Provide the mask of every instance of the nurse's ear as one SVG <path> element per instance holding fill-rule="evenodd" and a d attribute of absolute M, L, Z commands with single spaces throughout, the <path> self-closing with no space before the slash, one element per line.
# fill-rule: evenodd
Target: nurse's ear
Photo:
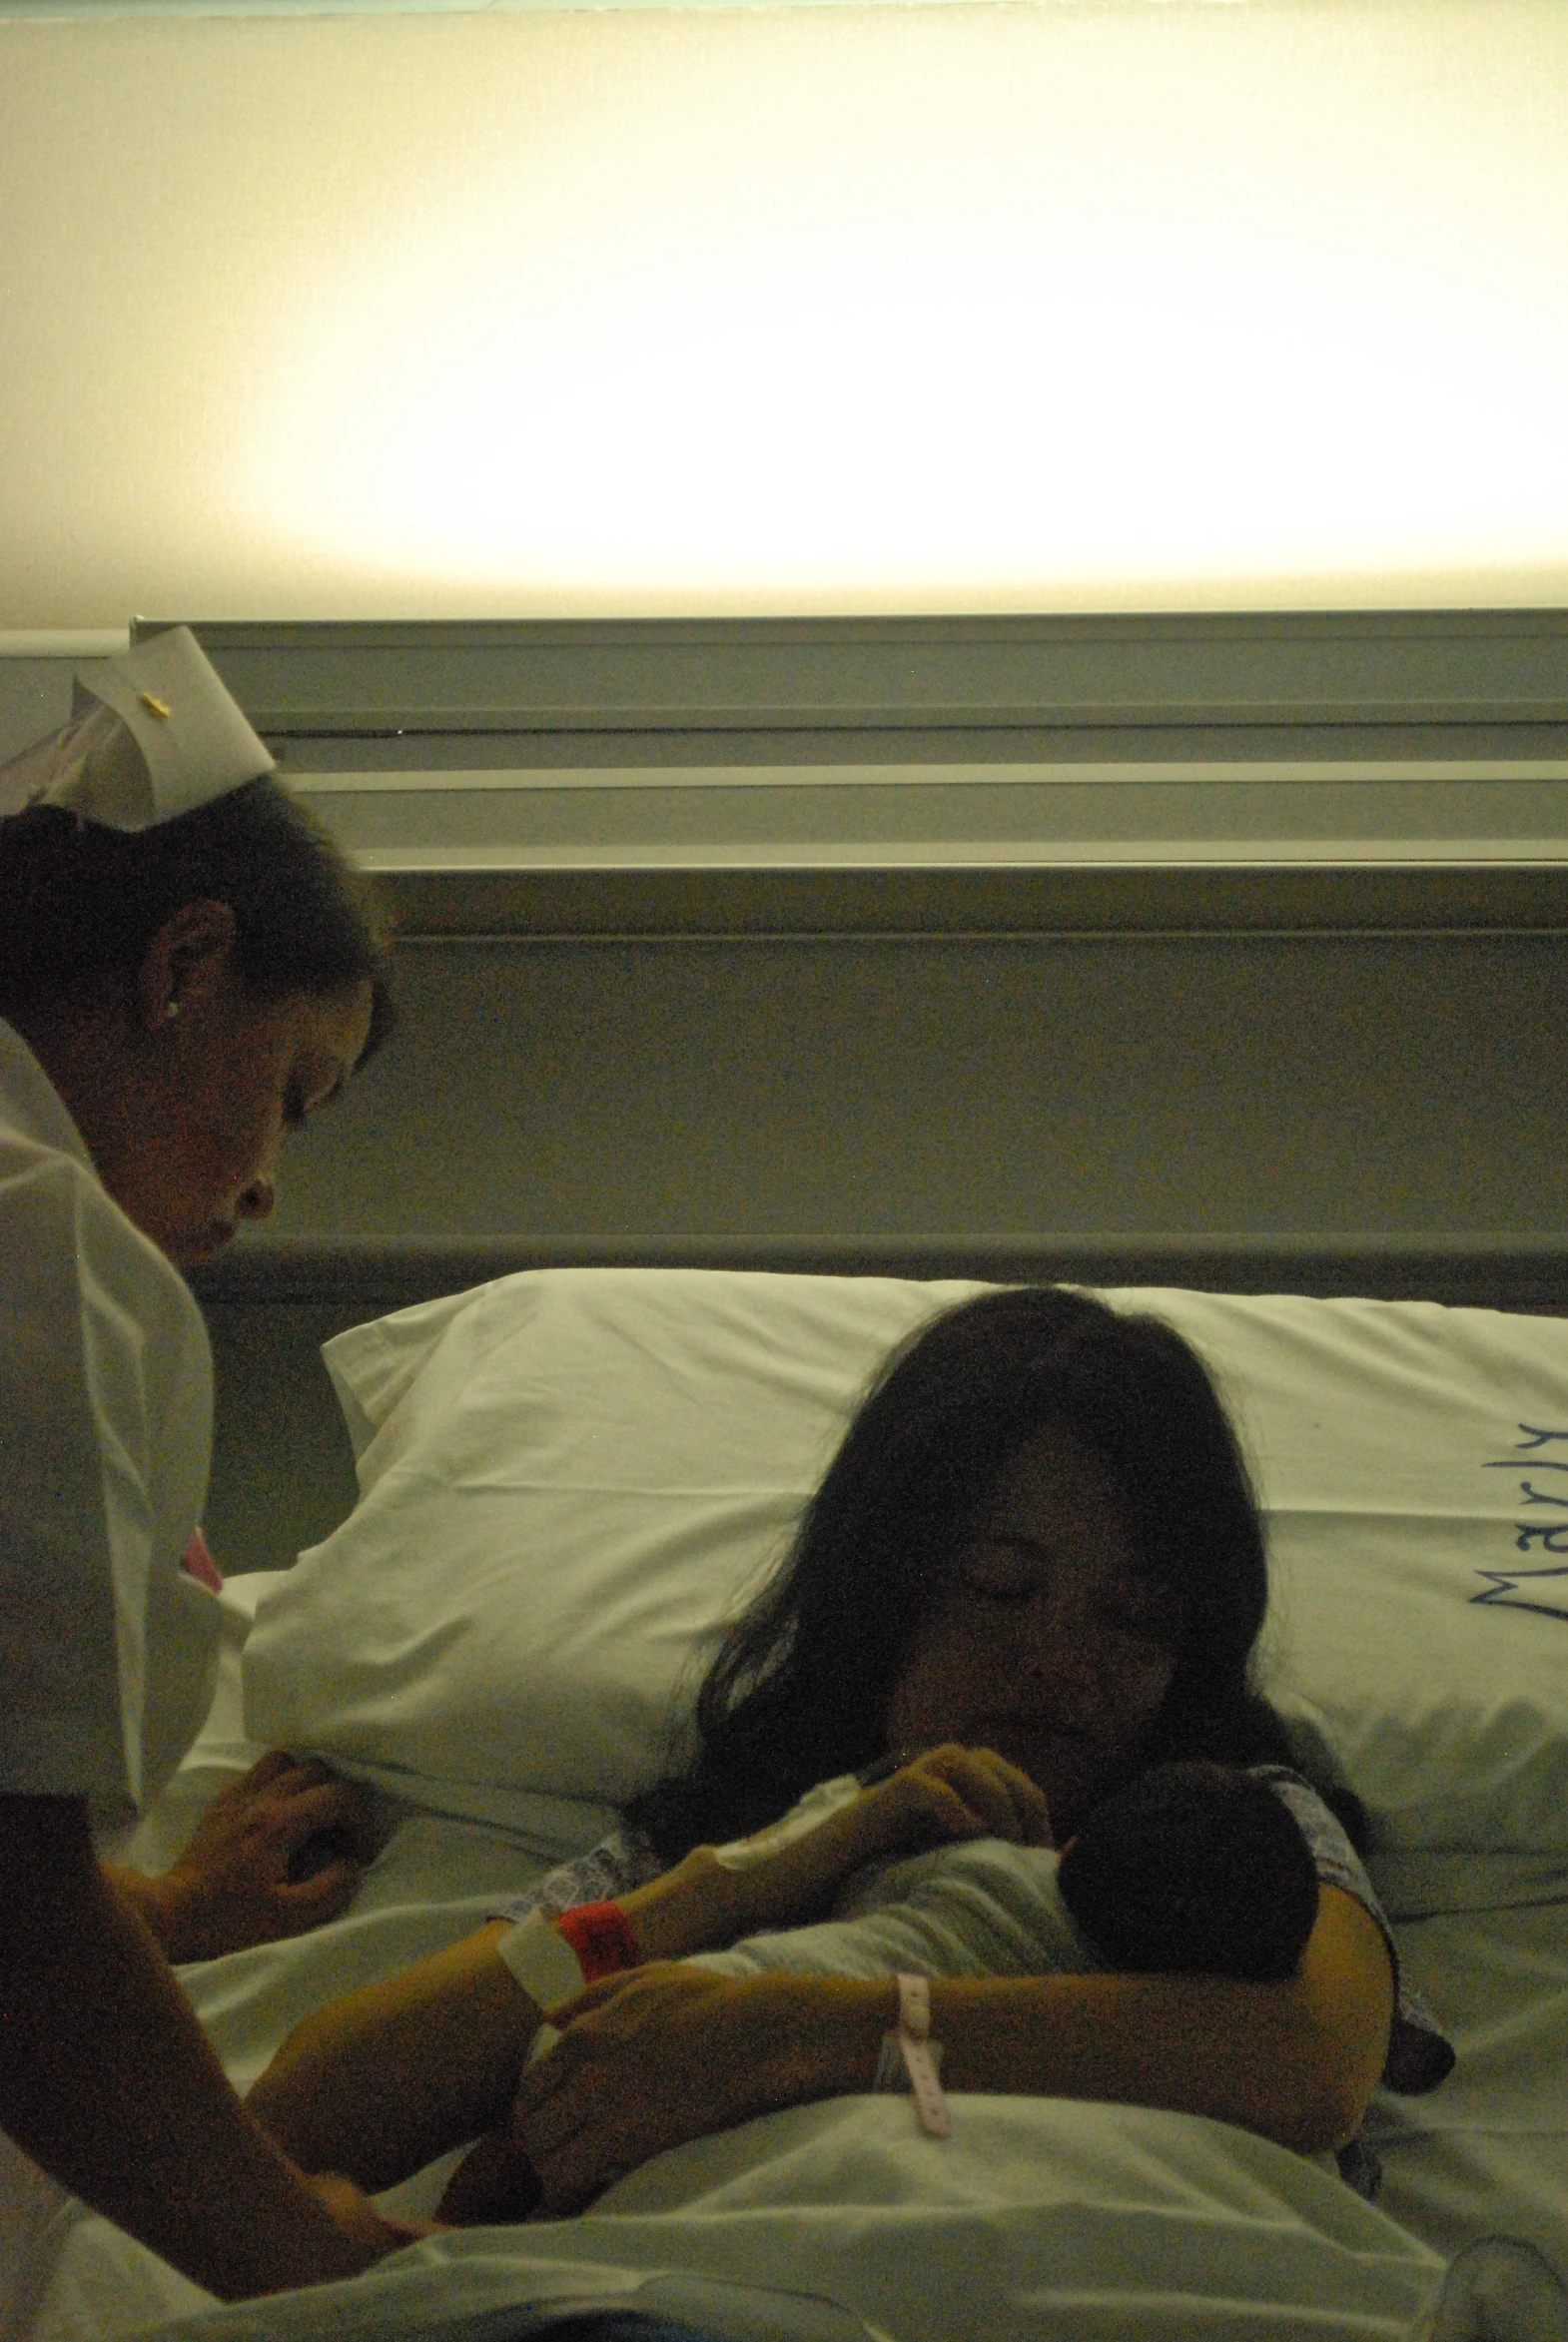
<path fill-rule="evenodd" d="M 234 912 L 226 903 L 202 899 L 185 904 L 159 929 L 145 951 L 134 980 L 136 1022 L 149 1034 L 201 1010 L 226 992 L 233 979 L 237 928 Z"/>

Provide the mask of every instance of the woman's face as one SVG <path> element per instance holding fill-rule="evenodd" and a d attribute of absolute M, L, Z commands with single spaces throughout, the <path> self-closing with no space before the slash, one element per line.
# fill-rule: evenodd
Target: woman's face
<path fill-rule="evenodd" d="M 88 1140 L 106 1186 L 129 1216 L 173 1261 L 185 1266 L 210 1258 L 232 1238 L 242 1220 L 265 1217 L 273 1208 L 278 1157 L 283 1138 L 336 1095 L 366 1049 L 372 1014 L 372 990 L 368 982 L 336 995 L 295 994 L 278 1001 L 257 1001 L 231 973 L 210 992 L 194 986 L 180 1003 L 180 1014 L 152 1035 L 131 1106 Z"/>
<path fill-rule="evenodd" d="M 946 1740 L 993 1748 L 1030 1775 L 1046 1795 L 1058 1844 L 1071 1836 L 1138 1757 L 1173 1681 L 1178 1626 L 1170 1597 L 1140 1569 L 1113 1479 L 1069 1432 L 1048 1427 L 1014 1455 L 954 1550 L 950 1579 L 923 1619 L 888 1708 L 889 1749 L 908 1756 Z"/>

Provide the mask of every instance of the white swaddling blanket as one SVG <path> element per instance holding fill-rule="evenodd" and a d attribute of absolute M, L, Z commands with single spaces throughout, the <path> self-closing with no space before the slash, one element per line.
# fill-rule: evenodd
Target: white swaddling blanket
<path fill-rule="evenodd" d="M 833 1918 L 809 1926 L 752 1935 L 727 1950 L 690 1955 L 689 1964 L 738 1977 L 777 1971 L 879 1977 L 904 1969 L 924 1975 L 969 1976 L 1083 1972 L 1101 1964 L 1080 1935 L 1059 1890 L 1057 1851 L 988 1839 L 940 1847 L 867 1867 L 853 1876 L 835 1900 Z"/>

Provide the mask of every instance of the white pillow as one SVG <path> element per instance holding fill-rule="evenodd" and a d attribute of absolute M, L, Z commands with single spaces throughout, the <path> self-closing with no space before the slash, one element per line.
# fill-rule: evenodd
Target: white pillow
<path fill-rule="evenodd" d="M 1326 1758 L 1369 1807 L 1383 1895 L 1403 1912 L 1469 1902 L 1479 1908 L 1550 1887 L 1559 1893 L 1568 1852 L 1568 1323 L 1430 1303 L 1228 1297 L 1155 1290 L 1107 1294 L 1118 1306 L 1149 1307 L 1176 1326 L 1207 1361 L 1241 1435 L 1267 1519 L 1272 1601 L 1261 1647 L 1261 1680 L 1304 1752 Z"/>
<path fill-rule="evenodd" d="M 260 1741 L 311 1750 L 446 1810 L 505 1821 L 519 1794 L 616 1801 L 656 1777 L 669 1760 L 671 1719 L 711 1651 L 715 1632 L 780 1557 L 864 1385 L 893 1341 L 983 1285 L 676 1270 L 548 1270 L 515 1276 L 340 1335 L 325 1352 L 360 1450 L 361 1505 L 336 1535 L 304 1556 L 262 1605 L 245 1657 L 247 1729 Z M 1381 1848 L 1453 1856 L 1466 1876 L 1476 1849 L 1562 1868 L 1568 1831 L 1568 1324 L 1430 1304 L 1229 1297 L 1151 1289 L 1108 1294 L 1115 1306 L 1155 1310 L 1188 1336 L 1208 1362 L 1240 1427 L 1270 1520 L 1275 1599 L 1265 1634 L 1265 1685 L 1309 1745 L 1319 1737 L 1370 1808 Z"/>
<path fill-rule="evenodd" d="M 358 1446 L 362 1502 L 333 1538 L 304 1554 L 261 1607 L 245 1659 L 247 1726 L 271 1745 L 314 1750 L 364 1777 L 451 1812 L 517 1827 L 517 1792 L 621 1801 L 668 1765 L 677 1688 L 696 1681 L 722 1623 L 786 1550 L 797 1514 L 831 1458 L 861 1391 L 891 1346 L 924 1318 L 985 1288 L 974 1284 L 671 1270 L 551 1270 L 516 1275 L 337 1336 L 324 1351 Z"/>

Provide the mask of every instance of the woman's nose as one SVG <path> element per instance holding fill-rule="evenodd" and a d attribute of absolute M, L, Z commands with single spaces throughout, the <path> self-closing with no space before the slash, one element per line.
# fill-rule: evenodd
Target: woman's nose
<path fill-rule="evenodd" d="M 257 1175 L 242 1191 L 236 1206 L 237 1218 L 249 1220 L 264 1219 L 273 1212 L 276 1201 L 276 1190 L 272 1177 L 266 1173 Z"/>
<path fill-rule="evenodd" d="M 1043 1596 L 1030 1603 L 1023 1619 L 1017 1648 L 1020 1671 L 1037 1692 L 1045 1692 L 1067 1720 L 1099 1708 L 1103 1692 L 1102 1652 L 1095 1621 Z"/>

